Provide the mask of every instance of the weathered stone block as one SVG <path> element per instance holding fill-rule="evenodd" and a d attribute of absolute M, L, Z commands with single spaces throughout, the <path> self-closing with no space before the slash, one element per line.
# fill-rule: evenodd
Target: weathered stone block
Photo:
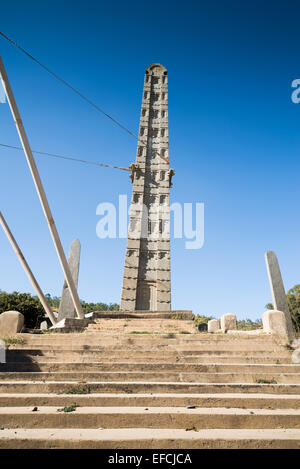
<path fill-rule="evenodd" d="M 3 337 L 13 335 L 22 331 L 24 324 L 24 315 L 17 311 L 8 311 L 1 314 L 0 315 L 0 336 Z"/>
<path fill-rule="evenodd" d="M 80 331 L 85 328 L 87 327 L 90 322 L 90 319 L 84 318 L 86 319 L 74 318 L 65 318 L 60 321 L 50 328 L 51 330 L 55 330 L 55 332 L 71 332 Z"/>
<path fill-rule="evenodd" d="M 166 270 L 164 271 L 158 271 L 157 274 L 157 281 L 166 280 L 170 282 L 170 271 Z"/>
<path fill-rule="evenodd" d="M 220 321 L 216 319 L 211 319 L 213 320 L 208 321 L 207 326 L 208 324 L 208 332 L 213 333 L 214 333 L 220 330 L 221 329 L 220 325 Z"/>
<path fill-rule="evenodd" d="M 300 348 L 300 338 L 296 339 L 294 339 L 291 344 L 292 347 L 296 349 L 299 348 Z"/>
<path fill-rule="evenodd" d="M 44 322 L 41 322 L 40 326 L 40 330 L 47 330 L 48 328 L 48 326 L 47 321 L 42 321 Z"/>
<path fill-rule="evenodd" d="M 171 295 L 170 291 L 168 292 L 158 291 L 157 294 L 157 301 L 158 303 L 165 302 L 170 302 L 171 300 Z M 169 308 L 170 310 L 170 307 Z"/>
<path fill-rule="evenodd" d="M 135 300 L 136 296 L 135 292 L 137 291 L 134 289 L 124 288 L 123 291 L 123 295 L 122 299 L 127 300 Z"/>
<path fill-rule="evenodd" d="M 126 267 L 125 265 L 124 272 L 124 277 L 129 278 L 133 278 L 137 279 L 138 277 L 138 268 L 134 268 Z"/>
<path fill-rule="evenodd" d="M 125 263 L 125 267 L 130 268 L 138 268 L 138 256 L 134 256 L 128 257 L 127 255 Z"/>
<path fill-rule="evenodd" d="M 289 335 L 288 330 L 286 319 L 284 312 L 276 310 L 267 310 L 262 316 L 263 328 L 264 332 L 277 335 L 283 338 L 288 340 Z"/>
<path fill-rule="evenodd" d="M 124 310 L 127 311 L 133 311 L 135 308 L 135 298 L 131 300 L 126 298 L 122 298 L 122 303 L 124 306 Z"/>
<path fill-rule="evenodd" d="M 137 279 L 129 278 L 125 278 L 124 276 L 123 281 L 123 288 L 124 290 L 131 289 L 136 289 Z"/>
<path fill-rule="evenodd" d="M 220 322 L 222 331 L 224 333 L 229 330 L 233 330 L 237 329 L 236 315 L 232 314 L 224 314 L 221 318 Z"/>

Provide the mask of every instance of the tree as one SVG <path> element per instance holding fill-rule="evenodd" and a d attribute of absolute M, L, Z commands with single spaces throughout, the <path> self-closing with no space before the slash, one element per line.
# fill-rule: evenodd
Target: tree
<path fill-rule="evenodd" d="M 300 284 L 296 285 L 287 292 L 287 299 L 292 318 L 296 328 L 296 330 L 300 330 Z"/>

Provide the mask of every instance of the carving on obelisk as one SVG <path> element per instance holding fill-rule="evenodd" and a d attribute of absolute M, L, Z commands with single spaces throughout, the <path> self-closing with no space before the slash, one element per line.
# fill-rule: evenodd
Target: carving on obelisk
<path fill-rule="evenodd" d="M 146 69 L 142 102 L 136 163 L 132 169 L 131 175 L 133 186 L 125 261 L 120 309 L 125 311 L 144 310 L 164 311 L 171 310 L 170 252 L 170 211 L 169 192 L 174 171 L 169 169 L 168 92 L 168 80 L 167 71 L 161 64 L 152 64 Z"/>
<path fill-rule="evenodd" d="M 64 281 L 62 292 L 62 295 L 59 307 L 58 317 L 58 321 L 67 318 L 73 318 L 76 316 L 75 313 L 74 304 L 72 300 L 69 288 L 66 281 Z M 70 249 L 68 260 L 69 267 L 71 272 L 76 288 L 78 287 L 78 278 L 79 274 L 80 254 L 81 248 L 80 241 L 76 238 L 72 243 Z"/>

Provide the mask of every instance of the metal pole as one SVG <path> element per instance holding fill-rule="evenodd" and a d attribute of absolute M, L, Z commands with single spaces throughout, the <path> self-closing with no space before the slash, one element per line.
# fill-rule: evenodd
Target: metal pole
<path fill-rule="evenodd" d="M 44 212 L 53 240 L 70 292 L 78 317 L 83 319 L 84 315 L 82 311 L 80 300 L 69 267 L 56 227 L 38 171 L 27 137 L 10 85 L 1 56 L 0 59 L 0 70 L 1 78 L 6 95 L 18 132 L 27 160 L 40 200 Z"/>
<path fill-rule="evenodd" d="M 53 325 L 57 324 L 56 323 L 56 319 L 42 291 L 26 260 L 7 224 L 0 210 L 0 223 L 21 264 L 24 270 L 32 284 L 35 290 L 37 295 Z"/>

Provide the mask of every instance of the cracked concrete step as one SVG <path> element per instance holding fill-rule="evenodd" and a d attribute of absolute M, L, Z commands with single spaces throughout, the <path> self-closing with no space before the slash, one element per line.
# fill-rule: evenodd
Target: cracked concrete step
<path fill-rule="evenodd" d="M 221 355 L 225 354 L 232 355 L 237 355 L 241 353 L 246 356 L 264 356 L 267 358 L 269 354 L 275 356 L 290 356 L 290 353 L 285 353 L 284 349 L 275 350 L 275 349 L 264 350 L 263 347 L 257 347 L 256 349 L 252 349 L 246 346 L 234 349 L 219 346 L 217 351 L 214 345 L 203 345 L 199 344 L 199 347 L 194 348 L 189 347 L 188 345 L 183 347 L 174 344 L 170 346 L 165 345 L 149 347 L 145 347 L 141 344 L 139 345 L 133 344 L 126 347 L 126 351 L 128 354 L 132 352 L 136 354 L 149 352 L 155 355 L 159 353 L 178 354 L 182 354 L 186 353 L 189 355 L 194 354 Z M 49 351 L 54 353 L 75 352 L 77 351 L 86 353 L 95 352 L 109 355 L 111 351 L 116 354 L 124 351 L 124 344 L 117 345 L 112 348 L 110 348 L 103 346 L 99 346 L 74 344 L 67 344 L 63 345 L 49 344 L 45 345 L 39 344 L 19 344 L 17 351 L 18 350 L 25 350 L 40 351 L 44 352 Z M 16 350 L 10 346 L 8 350 Z"/>
<path fill-rule="evenodd" d="M 168 363 L 162 362 L 152 363 L 140 362 L 136 363 L 120 362 L 104 362 L 102 361 L 89 363 L 77 362 L 72 362 L 65 361 L 53 363 L 40 361 L 39 363 L 27 362 L 12 362 L 0 364 L 0 372 L 6 371 L 13 372 L 32 372 L 36 371 L 45 372 L 82 372 L 80 371 L 90 372 L 109 371 L 107 372 L 120 371 L 168 371 L 172 372 L 223 373 L 288 373 L 300 373 L 300 364 L 285 364 L 287 365 L 277 364 L 222 364 L 216 363 L 212 364 L 202 363 Z"/>
<path fill-rule="evenodd" d="M 212 393 L 250 393 L 287 394 L 300 395 L 300 384 L 264 384 L 250 383 L 246 384 L 242 383 L 201 383 L 167 382 L 143 382 L 133 381 L 123 382 L 119 381 L 109 382 L 87 382 L 87 380 L 77 381 L 43 381 L 39 380 L 33 381 L 0 381 L 0 393 L 68 393 L 78 386 L 89 392 L 93 393 L 97 392 L 104 393 L 164 393 L 199 393 L 203 394 Z"/>
<path fill-rule="evenodd" d="M 228 394 L 176 394 L 172 393 L 164 394 L 119 394 L 115 393 L 81 394 L 82 386 L 73 387 L 73 394 L 44 394 L 4 393 L 0 394 L 0 406 L 4 407 L 53 406 L 67 406 L 73 404 L 75 400 L 78 405 L 87 407 L 91 406 L 96 407 L 114 406 L 129 407 L 168 407 L 172 402 L 172 407 L 185 407 L 191 405 L 199 407 L 217 407 L 240 408 L 263 409 L 300 409 L 300 395 L 254 394 L 240 394 L 236 393 Z"/>
<path fill-rule="evenodd" d="M 160 381 L 164 382 L 215 383 L 253 383 L 259 380 L 267 380 L 271 385 L 274 380 L 274 384 L 300 384 L 300 374 L 298 373 L 241 373 L 194 373 L 157 371 L 155 372 L 133 372 L 135 371 L 113 372 L 74 372 L 0 372 L 0 379 L 3 384 L 6 381 L 14 380 L 65 381 L 87 381 L 91 382 L 96 381 L 142 381 L 147 382 Z"/>
<path fill-rule="evenodd" d="M 196 328 L 193 333 L 188 335 L 188 337 L 184 334 L 180 334 L 184 340 L 193 338 L 198 341 L 220 342 L 230 342 L 234 343 L 239 342 L 252 342 L 254 341 L 266 343 L 277 343 L 270 334 L 254 334 L 250 332 L 241 334 L 237 333 L 231 334 L 221 334 L 199 333 Z M 63 337 L 63 336 L 52 331 L 40 334 L 21 334 L 18 336 L 25 339 L 28 341 L 39 341 L 44 339 L 47 341 L 59 341 L 63 342 L 65 339 L 69 341 L 79 338 L 81 341 L 94 339 L 99 341 L 104 338 L 112 338 L 116 339 L 115 331 L 103 330 L 100 337 L 96 332 L 94 335 L 82 333 L 83 332 L 69 334 Z M 141 324 L 144 326 L 145 338 L 160 337 L 149 333 L 148 335 L 146 328 L 147 322 L 138 320 L 135 324 Z M 175 322 L 169 321 L 159 321 L 158 325 L 165 324 L 176 324 Z M 122 324 L 114 320 L 106 322 L 102 324 Z M 167 334 L 171 334 L 174 332 L 170 329 Z M 154 324 L 154 322 L 150 320 L 149 324 Z M 180 328 L 184 321 L 180 321 Z M 132 321 L 127 323 L 130 324 L 135 323 Z M 191 324 L 190 320 L 185 323 Z M 126 337 L 122 336 L 123 340 Z"/>
<path fill-rule="evenodd" d="M 286 358 L 269 358 L 259 357 L 255 358 L 249 357 L 242 358 L 239 356 L 228 357 L 224 356 L 206 356 L 204 355 L 200 357 L 179 357 L 173 361 L 161 356 L 158 358 L 149 357 L 146 363 L 156 364 L 161 362 L 162 358 L 164 358 L 164 364 L 170 364 L 174 363 L 179 364 L 196 364 L 198 359 L 200 364 L 214 364 L 218 365 L 225 364 L 244 365 L 253 364 L 264 365 L 262 364 L 279 365 L 292 364 L 290 357 Z M 61 363 L 61 357 L 57 356 L 55 357 L 43 355 L 37 356 L 31 355 L 33 356 L 19 356 L 14 358 L 10 357 L 6 360 L 8 364 L 17 363 L 37 364 L 42 363 L 48 363 L 50 364 Z M 104 361 L 111 364 L 118 363 L 121 353 L 116 357 L 102 356 L 93 356 L 90 358 L 87 356 L 83 356 L 80 362 L 82 364 L 96 364 L 103 360 Z M 77 355 L 68 355 L 63 357 L 66 362 L 71 363 L 78 363 L 81 354 Z M 132 357 L 126 361 L 129 364 L 140 364 L 145 362 L 145 357 Z"/>
<path fill-rule="evenodd" d="M 65 353 L 68 354 L 82 354 L 83 350 L 85 354 L 90 356 L 97 355 L 114 356 L 119 357 L 122 352 L 129 358 L 132 354 L 138 357 L 145 357 L 149 356 L 156 357 L 161 356 L 161 351 L 154 348 L 132 349 L 128 348 L 124 349 L 116 348 L 95 347 L 81 348 L 79 346 L 67 347 L 65 344 L 65 347 L 58 350 L 55 347 L 49 348 L 50 346 L 46 348 L 31 348 L 32 343 L 30 346 L 24 346 L 20 349 L 12 348 L 7 349 L 8 355 L 18 355 L 29 354 L 36 355 L 40 354 L 58 356 Z M 181 350 L 177 349 L 173 350 L 162 350 L 167 357 L 173 358 L 178 356 L 182 357 L 199 356 L 228 356 L 228 357 L 241 355 L 247 357 L 249 354 L 254 357 L 263 357 L 262 351 L 254 350 L 224 350 L 219 347 L 217 350 L 203 350 L 197 349 Z M 268 356 L 275 357 L 279 354 L 280 357 L 289 357 L 291 352 L 281 349 L 278 351 L 268 351 Z"/>
<path fill-rule="evenodd" d="M 121 348 L 134 349 L 138 348 L 143 349 L 151 347 L 156 350 L 159 348 L 171 350 L 177 349 L 188 350 L 195 347 L 199 350 L 214 350 L 218 349 L 238 352 L 242 350 L 250 352 L 252 350 L 264 352 L 269 351 L 278 351 L 284 348 L 282 345 L 278 344 L 269 336 L 245 336 L 243 337 L 231 335 L 215 336 L 211 334 L 171 334 L 120 334 L 116 332 L 111 334 L 95 332 L 95 333 L 90 332 L 87 334 L 50 334 L 32 335 L 20 334 L 20 338 L 25 342 L 22 344 L 11 345 L 10 348 L 24 349 L 29 348 L 54 348 L 59 349 L 74 348 L 87 350 L 92 347 L 99 348 L 119 349 Z"/>
<path fill-rule="evenodd" d="M 54 343 L 72 342 L 74 340 L 87 343 L 92 340 L 99 343 L 103 340 L 112 339 L 117 340 L 128 341 L 128 339 L 134 338 L 135 334 L 126 334 L 122 336 L 116 336 L 116 331 L 107 331 L 103 330 L 101 334 L 97 333 L 92 334 L 80 333 L 72 333 L 67 335 L 63 335 L 53 332 L 41 334 L 18 334 L 18 337 L 23 339 L 27 342 L 44 341 Z M 243 343 L 248 342 L 249 344 L 257 342 L 276 345 L 277 343 L 270 334 L 262 334 L 254 335 L 250 333 L 246 335 L 232 334 L 219 334 L 199 333 L 195 328 L 195 332 L 190 334 L 176 334 L 176 337 L 184 341 L 189 341 L 193 340 L 198 342 L 231 343 L 234 345 L 237 343 Z M 175 338 L 173 337 L 166 337 L 174 333 L 171 329 L 165 334 L 137 334 L 135 338 L 137 339 L 151 341 L 163 340 L 167 338 Z M 138 321 L 135 323 L 144 325 L 144 332 L 146 332 L 146 321 Z M 166 321 L 160 321 L 159 324 L 166 324 Z M 111 321 L 111 324 L 117 324 L 116 321 Z M 173 321 L 169 321 L 170 325 Z M 190 324 L 190 320 L 186 322 Z M 182 326 L 182 321 L 179 322 Z M 152 320 L 150 323 L 153 324 Z"/>
<path fill-rule="evenodd" d="M 0 431 L 0 449 L 21 448 L 41 449 L 45 448 L 78 449 L 206 449 L 261 449 L 300 449 L 300 429 L 211 429 L 196 431 L 188 431 L 180 429 L 149 429 L 145 428 L 119 429 L 53 429 L 8 429 Z"/>
<path fill-rule="evenodd" d="M 152 311 L 138 310 L 132 311 L 96 311 L 92 313 L 92 317 L 97 323 L 101 319 L 111 319 L 109 318 L 121 319 L 121 320 L 129 318 L 150 319 L 159 319 L 163 318 L 177 320 L 175 321 L 189 320 L 189 322 L 193 321 L 194 316 L 191 310 L 184 310 L 162 311 Z"/>
<path fill-rule="evenodd" d="M 277 428 L 300 428 L 300 410 L 290 409 L 261 409 L 221 408 L 200 408 L 190 409 L 179 407 L 78 407 L 72 412 L 59 411 L 57 407 L 44 406 L 33 412 L 31 407 L 0 407 L 0 426 L 6 428 L 84 428 L 88 429 L 97 428 L 158 428 L 189 429 L 193 428 L 197 430 L 219 428 L 248 428 L 270 429 Z M 73 402 L 76 403 L 76 397 Z"/>
<path fill-rule="evenodd" d="M 53 342 L 34 342 L 19 344 L 17 346 L 10 346 L 9 350 L 24 350 L 28 349 L 37 350 L 52 350 L 63 351 L 67 350 L 98 351 L 100 350 L 109 352 L 111 350 L 118 351 L 127 349 L 127 352 L 132 351 L 138 352 L 148 350 L 154 352 L 164 351 L 183 352 L 189 352 L 192 350 L 196 352 L 211 352 L 216 353 L 216 344 L 213 342 L 193 342 L 191 343 L 186 341 L 182 343 L 178 341 L 167 341 L 154 343 L 154 341 L 149 342 L 147 341 L 143 342 L 141 338 L 137 339 L 135 337 L 126 341 L 120 341 L 116 340 L 113 347 L 111 345 L 111 339 L 106 342 L 102 340 L 95 344 L 91 341 L 88 345 L 79 341 L 57 343 Z M 241 352 L 245 352 L 249 354 L 257 354 L 264 355 L 269 352 L 280 352 L 284 352 L 284 347 L 278 348 L 271 343 L 264 344 L 262 343 L 252 344 L 245 342 L 232 346 L 228 343 L 221 343 L 217 346 L 217 350 L 221 352 L 228 352 L 237 354 Z"/>
<path fill-rule="evenodd" d="M 169 351 L 165 350 L 165 352 L 149 350 L 138 351 L 134 350 L 130 351 L 126 350 L 102 350 L 98 348 L 97 350 L 86 350 L 84 351 L 76 349 L 52 350 L 33 349 L 15 350 L 10 349 L 6 351 L 6 359 L 8 363 L 13 362 L 50 361 L 54 360 L 63 361 L 74 361 L 79 362 L 101 361 L 99 360 L 110 362 L 119 361 L 121 356 L 126 362 L 134 363 L 138 361 L 146 362 L 161 362 L 162 360 L 166 363 L 182 362 L 184 363 L 198 360 L 207 362 L 211 361 L 216 363 L 220 361 L 231 363 L 278 363 L 291 363 L 291 355 L 288 351 L 272 352 L 268 352 L 267 356 L 258 351 L 254 351 L 250 352 L 242 351 L 235 352 L 218 350 L 219 351 L 201 351 L 197 350 L 187 351 Z"/>

